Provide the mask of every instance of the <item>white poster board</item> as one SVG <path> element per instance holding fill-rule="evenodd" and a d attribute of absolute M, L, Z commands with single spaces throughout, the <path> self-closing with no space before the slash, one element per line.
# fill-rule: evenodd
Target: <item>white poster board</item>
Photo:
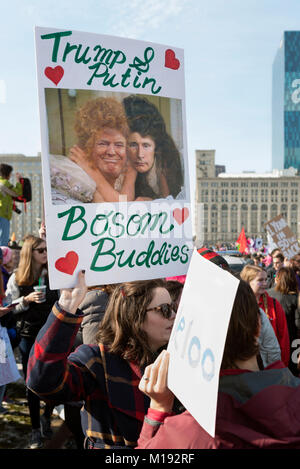
<path fill-rule="evenodd" d="M 195 250 L 192 256 L 181 299 L 168 347 L 170 354 L 170 361 L 168 375 L 168 386 L 179 400 L 197 421 L 211 436 L 215 437 L 215 422 L 220 369 L 229 321 L 239 281 L 236 277 L 204 258 Z"/>
<path fill-rule="evenodd" d="M 78 271 L 85 268 L 87 285 L 98 285 L 186 274 L 189 262 L 192 244 L 192 232 L 189 179 L 185 121 L 184 50 L 153 43 L 75 31 L 36 27 L 37 76 L 39 97 L 45 218 L 47 237 L 50 286 L 54 289 L 74 286 Z M 151 122 L 145 135 L 138 132 L 136 125 L 147 119 Z M 126 185 L 129 165 L 134 170 L 135 182 Z M 81 164 L 70 160 L 69 156 L 80 154 Z M 148 159 L 142 153 L 152 145 L 152 151 Z M 97 182 L 96 174 L 105 179 L 105 183 Z M 128 124 L 121 122 L 124 110 Z M 152 140 L 144 141 L 150 134 Z M 135 108 L 129 106 L 135 101 Z M 126 134 L 126 124 L 130 128 Z"/>

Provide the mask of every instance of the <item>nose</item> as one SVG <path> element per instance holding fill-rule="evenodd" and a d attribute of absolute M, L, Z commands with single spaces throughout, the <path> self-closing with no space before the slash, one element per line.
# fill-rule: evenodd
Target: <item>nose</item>
<path fill-rule="evenodd" d="M 144 153 L 143 149 L 144 150 L 142 145 L 138 145 L 137 150 L 137 158 L 139 159 L 143 159 L 144 157 Z"/>
<path fill-rule="evenodd" d="M 175 321 L 176 316 L 176 312 L 173 308 L 172 313 L 172 314 L 170 318 L 171 321 Z"/>
<path fill-rule="evenodd" d="M 107 148 L 107 153 L 111 155 L 111 154 L 115 154 L 116 153 L 115 148 L 113 143 L 110 143 Z"/>

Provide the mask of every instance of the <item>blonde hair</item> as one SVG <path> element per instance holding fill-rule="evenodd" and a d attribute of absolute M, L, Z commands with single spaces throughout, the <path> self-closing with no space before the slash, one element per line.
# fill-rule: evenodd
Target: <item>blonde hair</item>
<path fill-rule="evenodd" d="M 240 274 L 240 278 L 248 283 L 249 283 L 256 278 L 257 275 L 261 272 L 266 272 L 264 271 L 266 270 L 261 267 L 253 265 L 246 265 L 242 270 Z"/>
<path fill-rule="evenodd" d="M 75 126 L 74 128 L 78 138 L 78 144 L 85 152 L 88 159 L 91 159 L 96 137 L 105 128 L 112 128 L 118 130 L 127 139 L 129 131 L 125 111 L 121 103 L 113 98 L 105 98 L 101 97 L 88 101 L 76 114 Z"/>
<path fill-rule="evenodd" d="M 35 278 L 34 269 L 33 250 L 39 247 L 41 243 L 45 243 L 45 240 L 34 236 L 29 234 L 25 239 L 22 247 L 20 253 L 20 258 L 18 267 L 15 276 L 17 284 L 23 286 L 28 285 L 32 285 L 37 278 Z M 41 270 L 45 266 L 41 266 Z"/>

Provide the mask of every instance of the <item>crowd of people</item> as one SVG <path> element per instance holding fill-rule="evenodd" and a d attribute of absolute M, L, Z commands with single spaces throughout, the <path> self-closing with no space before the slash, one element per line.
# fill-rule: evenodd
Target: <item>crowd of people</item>
<path fill-rule="evenodd" d="M 10 347 L 10 361 L 0 360 L 0 413 L 7 411 L 1 404 L 8 386 L 20 376 L 16 370 L 15 353 L 18 348 L 21 358 L 23 376 L 26 382 L 27 400 L 32 428 L 31 439 L 27 447 L 34 449 L 42 448 L 45 440 L 52 438 L 51 419 L 54 406 L 64 404 L 66 424 L 75 438 L 78 449 L 171 448 L 193 449 L 214 448 L 300 448 L 300 426 L 297 414 L 300 409 L 300 386 L 297 343 L 300 336 L 299 270 L 300 254 L 287 262 L 278 250 L 271 253 L 271 261 L 266 268 L 255 261 L 257 256 L 251 256 L 240 273 L 233 273 L 223 256 L 205 247 L 198 249 L 199 254 L 240 279 L 227 334 L 220 374 L 215 437 L 211 437 L 182 405 L 167 387 L 168 355 L 167 348 L 185 280 L 185 276 L 109 285 L 101 285 L 87 288 L 84 271 L 79 272 L 77 284 L 73 289 L 50 290 L 47 269 L 47 243 L 45 226 L 41 226 L 40 237 L 29 235 L 19 245 L 13 243 L 0 249 L 1 268 L 0 283 L 1 304 L 0 311 L 0 331 L 7 334 Z M 41 400 L 45 403 L 41 412 Z"/>

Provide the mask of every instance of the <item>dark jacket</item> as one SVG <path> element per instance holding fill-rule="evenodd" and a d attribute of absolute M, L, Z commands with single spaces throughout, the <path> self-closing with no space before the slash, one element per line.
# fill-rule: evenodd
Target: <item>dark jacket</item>
<path fill-rule="evenodd" d="M 280 303 L 284 310 L 286 316 L 288 329 L 289 333 L 290 341 L 291 342 L 298 337 L 297 332 L 298 334 L 298 327 L 300 327 L 300 312 L 298 309 L 298 294 L 283 294 L 273 288 L 266 291 L 271 297 L 276 299 Z"/>
<path fill-rule="evenodd" d="M 36 284 L 29 286 L 19 286 L 16 281 L 15 274 L 14 272 L 10 277 L 7 286 L 6 294 L 11 294 L 12 302 L 17 301 L 17 305 L 13 310 L 17 323 L 17 327 L 20 335 L 34 340 L 38 332 L 45 322 L 56 300 L 58 300 L 58 290 L 50 290 L 49 285 L 48 276 L 44 278 L 47 289 L 46 290 L 46 301 L 42 303 L 38 303 L 32 302 L 25 306 L 24 297 L 35 290 L 33 288 Z"/>
<path fill-rule="evenodd" d="M 88 439 L 87 447 L 110 448 L 131 448 L 135 447 L 150 400 L 137 388 L 142 375 L 142 370 L 134 363 L 129 362 L 116 355 L 109 353 L 104 345 L 82 345 L 70 354 L 74 340 L 83 318 L 80 311 L 73 315 L 62 310 L 56 303 L 46 323 L 39 333 L 29 359 L 27 386 L 41 397 L 59 403 L 80 400 L 84 401 L 84 408 L 82 412 L 82 428 L 85 435 Z"/>
<path fill-rule="evenodd" d="M 99 330 L 100 323 L 105 313 L 109 298 L 109 296 L 104 290 L 100 289 L 88 291 L 83 302 L 80 304 L 79 308 L 84 315 L 78 334 L 77 339 L 81 339 L 81 343 L 86 344 L 96 344 L 96 337 Z"/>

